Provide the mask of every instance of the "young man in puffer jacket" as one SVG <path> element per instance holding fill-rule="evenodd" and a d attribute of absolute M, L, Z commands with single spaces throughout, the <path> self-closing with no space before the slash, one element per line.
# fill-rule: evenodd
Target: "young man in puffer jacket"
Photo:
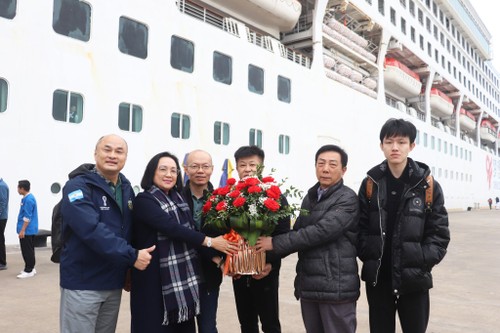
<path fill-rule="evenodd" d="M 444 205 L 443 191 L 435 179 L 432 186 L 427 182 L 430 171 L 427 165 L 413 160 L 407 156 L 415 148 L 416 128 L 412 123 L 402 119 L 389 119 L 383 126 L 380 133 L 380 145 L 386 159 L 380 164 L 368 171 L 367 176 L 362 183 L 358 195 L 360 203 L 360 231 L 358 245 L 358 255 L 363 263 L 361 279 L 366 282 L 366 291 L 369 307 L 370 333 L 395 333 L 395 314 L 397 310 L 403 333 L 425 333 L 429 319 L 429 289 L 433 287 L 431 271 L 445 256 L 450 237 L 448 226 L 448 215 Z M 432 187 L 432 199 L 426 198 L 428 186 Z"/>

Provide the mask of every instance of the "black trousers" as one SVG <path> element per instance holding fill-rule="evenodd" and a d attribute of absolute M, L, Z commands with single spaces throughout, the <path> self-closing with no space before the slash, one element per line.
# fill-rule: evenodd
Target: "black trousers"
<path fill-rule="evenodd" d="M 6 258 L 5 235 L 4 234 L 4 232 L 6 227 L 7 219 L 0 219 L 0 265 L 7 265 Z"/>
<path fill-rule="evenodd" d="M 233 281 L 233 287 L 237 309 L 237 313 L 241 328 L 241 333 L 260 333 L 258 323 L 259 317 L 262 327 L 263 333 L 281 333 L 281 328 L 279 318 L 278 296 L 279 282 L 279 276 L 278 272 L 273 272 L 269 275 L 261 280 L 256 280 L 249 276 L 243 276 L 239 279 Z"/>
<path fill-rule="evenodd" d="M 370 333 L 395 333 L 395 316 L 397 310 L 399 319 L 403 333 L 425 333 L 429 319 L 430 307 L 429 290 L 397 296 L 393 295 L 391 283 L 380 281 L 375 288 L 366 284 L 366 291 L 369 307 L 369 317 Z"/>
<path fill-rule="evenodd" d="M 20 240 L 20 245 L 22 254 L 25 264 L 25 266 L 24 271 L 28 273 L 32 271 L 35 266 L 35 256 L 34 241 L 35 235 L 26 235 L 24 236 L 26 237 L 18 239 Z"/>

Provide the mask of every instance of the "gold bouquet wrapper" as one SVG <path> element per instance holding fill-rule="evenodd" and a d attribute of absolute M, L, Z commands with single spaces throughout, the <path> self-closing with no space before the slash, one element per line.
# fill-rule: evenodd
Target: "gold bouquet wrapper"
<path fill-rule="evenodd" d="M 224 273 L 227 275 L 255 275 L 259 274 L 263 271 L 266 264 L 266 259 L 265 252 L 256 253 L 255 248 L 248 245 L 248 242 L 241 238 L 238 240 L 239 248 L 237 253 L 233 255 L 227 256 L 225 264 Z"/>

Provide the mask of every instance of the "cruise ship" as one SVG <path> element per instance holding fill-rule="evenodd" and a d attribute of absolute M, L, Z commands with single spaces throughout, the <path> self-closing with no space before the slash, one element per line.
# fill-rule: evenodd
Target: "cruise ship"
<path fill-rule="evenodd" d="M 50 229 L 51 209 L 60 198 L 68 172 L 83 162 L 92 162 L 95 143 L 104 134 L 117 133 L 128 141 L 129 153 L 124 172 L 137 190 L 147 161 L 159 151 L 170 150 L 182 160 L 187 152 L 199 148 L 210 151 L 216 167 L 211 181 L 217 185 L 233 160 L 233 153 L 241 145 L 256 144 L 266 151 L 266 170 L 305 192 L 315 181 L 314 154 L 321 145 L 331 143 L 341 145 L 350 154 L 345 183 L 357 191 L 367 169 L 383 160 L 378 137 L 381 125 L 390 117 L 410 119 L 418 129 L 417 145 L 411 156 L 428 164 L 443 188 L 447 207 L 452 210 L 486 206 L 488 198 L 500 196 L 499 122 L 500 118 L 499 74 L 492 64 L 491 35 L 468 0 L 105 0 L 0 0 L 0 130 L 2 141 L 0 176 L 11 186 L 10 219 L 6 233 L 7 243 L 16 243 L 15 224 L 20 198 L 16 197 L 17 180 L 28 179 L 32 184 L 32 192 L 38 200 L 41 228 Z"/>

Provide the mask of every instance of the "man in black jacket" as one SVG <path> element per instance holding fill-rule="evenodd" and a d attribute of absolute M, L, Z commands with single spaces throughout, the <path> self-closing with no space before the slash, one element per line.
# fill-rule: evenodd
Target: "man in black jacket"
<path fill-rule="evenodd" d="M 366 284 L 366 291 L 369 307 L 370 333 L 395 333 L 395 314 L 397 310 L 403 333 L 425 333 L 429 318 L 429 290 L 432 286 L 431 269 L 443 259 L 450 239 L 447 212 L 444 206 L 444 198 L 440 185 L 434 180 L 432 185 L 427 181 L 430 171 L 427 165 L 411 160 L 408 156 L 415 146 L 416 128 L 412 123 L 402 119 L 389 119 L 383 126 L 380 133 L 380 146 L 386 158 L 383 162 L 368 171 L 368 176 L 362 183 L 359 191 L 360 209 L 360 232 L 358 246 L 358 255 L 363 263 L 362 278 Z M 426 197 L 426 193 L 432 192 L 432 199 Z M 432 191 L 427 190 L 431 185 Z"/>
<path fill-rule="evenodd" d="M 295 295 L 300 301 L 304 325 L 307 333 L 329 332 L 334 333 L 354 333 L 356 329 L 356 302 L 360 294 L 360 285 L 356 255 L 356 246 L 359 211 L 356 193 L 343 183 L 343 176 L 347 169 L 348 156 L 344 150 L 334 145 L 325 145 L 318 150 L 315 157 L 315 165 L 318 182 L 309 190 L 300 207 L 306 211 L 299 216 L 291 232 L 273 237 L 260 237 L 256 245 L 259 250 L 274 250 L 270 252 L 282 256 L 298 251 L 297 274 L 295 281 Z"/>
<path fill-rule="evenodd" d="M 188 175 L 189 179 L 182 193 L 192 212 L 195 223 L 196 230 L 201 231 L 210 236 L 218 236 L 223 233 L 207 229 L 201 215 L 201 210 L 209 192 L 213 191 L 213 187 L 210 182 L 210 178 L 213 172 L 213 167 L 211 155 L 207 152 L 202 150 L 194 150 L 188 154 L 184 168 L 185 173 Z M 204 283 L 200 287 L 200 315 L 197 316 L 198 333 L 217 333 L 216 320 L 220 285 L 222 281 L 222 272 L 221 267 L 224 262 L 223 254 L 211 248 L 204 248 L 200 251 L 202 271 L 204 279 Z"/>

